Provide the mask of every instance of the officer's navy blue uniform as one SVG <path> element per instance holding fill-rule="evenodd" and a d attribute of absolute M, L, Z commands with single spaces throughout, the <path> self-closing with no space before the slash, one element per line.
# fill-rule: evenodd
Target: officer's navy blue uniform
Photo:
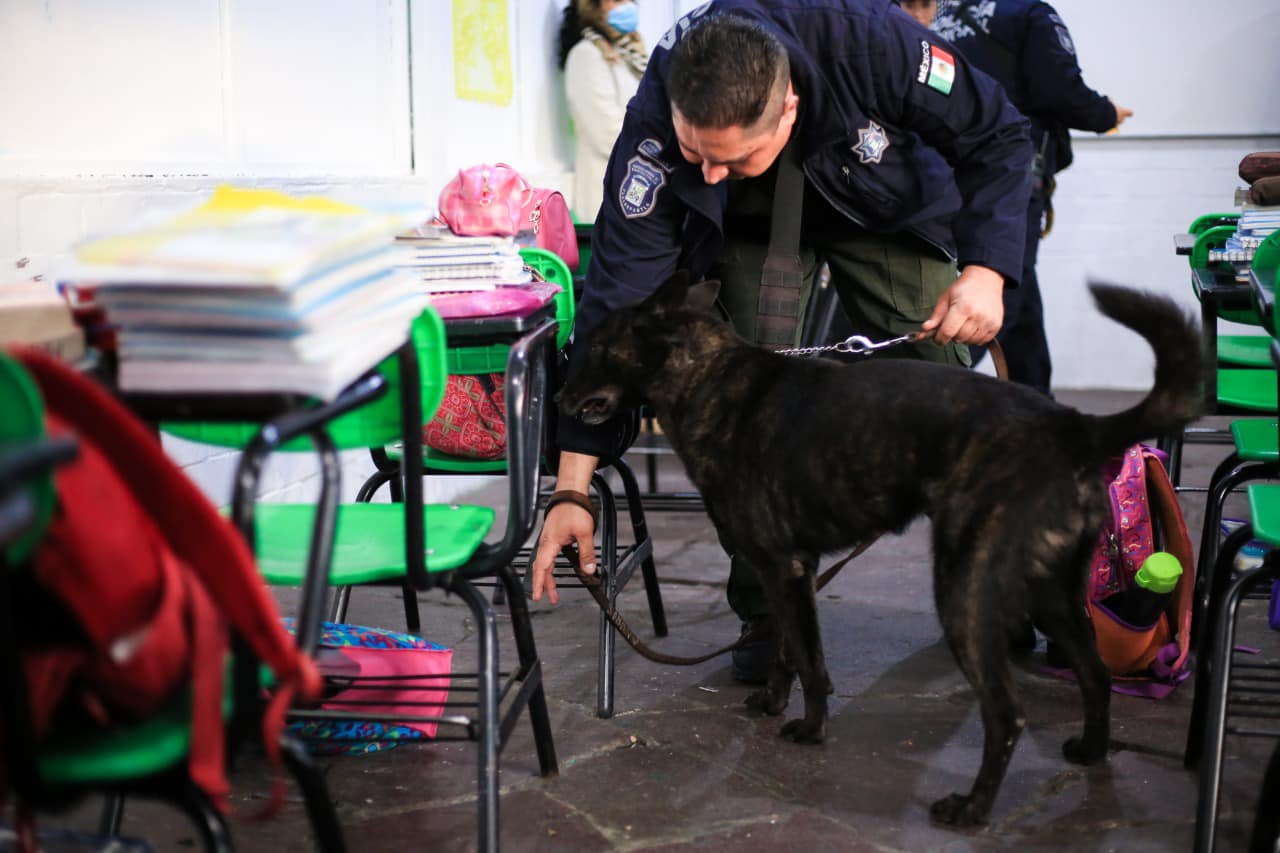
<path fill-rule="evenodd" d="M 1070 33 L 1052 6 L 1037 0 L 942 0 L 932 29 L 953 44 L 970 62 L 1000 82 L 1014 105 L 1030 119 L 1038 163 L 1026 221 L 1025 255 L 1019 289 L 1005 291 L 1005 320 L 998 338 L 1006 351 L 1011 379 L 1049 393 L 1051 362 L 1044 329 L 1042 304 L 1035 267 L 1046 200 L 1044 179 L 1070 164 L 1072 156 L 1068 128 L 1105 132 L 1116 126 L 1116 108 L 1106 97 L 1089 88 L 1083 80 Z"/>
<path fill-rule="evenodd" d="M 992 79 L 974 69 L 938 37 L 916 23 L 889 0 L 793 0 L 785 3 L 760 0 L 717 0 L 685 16 L 657 45 L 614 147 L 605 180 L 604 199 L 592 236 L 592 258 L 574 329 L 578 340 L 612 310 L 642 300 L 678 268 L 704 275 L 721 251 L 726 195 L 724 184 L 706 185 L 699 167 L 682 159 L 674 132 L 667 86 L 672 46 L 701 15 L 722 12 L 756 19 L 778 36 L 788 53 L 799 106 L 795 135 L 808 186 L 857 227 L 879 233 L 911 233 L 960 265 L 978 264 L 999 271 L 1013 287 L 1022 275 L 1024 218 L 1032 153 L 1027 125 Z M 592 429 L 567 416 L 560 421 L 559 448 L 607 458 L 621 451 L 617 430 Z"/>

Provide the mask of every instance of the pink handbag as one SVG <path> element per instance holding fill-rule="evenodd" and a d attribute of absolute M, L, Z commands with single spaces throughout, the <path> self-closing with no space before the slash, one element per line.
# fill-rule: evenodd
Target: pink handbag
<path fill-rule="evenodd" d="M 535 234 L 536 245 L 554 253 L 563 260 L 571 271 L 576 271 L 579 264 L 579 253 L 576 233 L 568 206 L 563 196 L 559 191 L 543 188 L 534 188 L 522 211 L 524 221 L 530 223 Z"/>
<path fill-rule="evenodd" d="M 438 199 L 439 212 L 454 233 L 467 236 L 515 236 L 523 220 L 523 209 L 531 190 L 524 178 L 512 168 L 504 164 L 480 164 L 460 170 L 457 176 L 444 187 Z"/>
<path fill-rule="evenodd" d="M 511 166 L 499 163 L 495 165 L 480 164 L 463 169 L 442 190 L 438 200 L 439 213 L 455 234 L 467 236 L 515 236 L 524 231 L 532 231 L 536 246 L 555 252 L 573 271 L 578 267 L 579 257 L 576 235 L 569 209 L 563 195 L 557 190 L 533 187 Z"/>

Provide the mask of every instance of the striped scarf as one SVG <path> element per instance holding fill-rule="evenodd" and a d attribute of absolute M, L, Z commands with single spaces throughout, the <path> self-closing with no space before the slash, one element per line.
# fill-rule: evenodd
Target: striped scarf
<path fill-rule="evenodd" d="M 587 26 L 582 29 L 582 36 L 600 49 L 607 61 L 612 64 L 621 60 L 637 78 L 642 77 L 647 66 L 648 57 L 644 50 L 644 45 L 638 33 L 630 33 L 622 36 L 616 41 L 611 41 L 594 27 Z"/>

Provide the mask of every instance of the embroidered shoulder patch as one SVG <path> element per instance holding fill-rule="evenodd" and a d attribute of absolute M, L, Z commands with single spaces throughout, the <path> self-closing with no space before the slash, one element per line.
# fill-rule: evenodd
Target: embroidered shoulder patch
<path fill-rule="evenodd" d="M 628 161 L 627 170 L 619 191 L 619 203 L 627 219 L 647 216 L 652 210 L 659 192 L 666 183 L 666 174 L 641 156 L 635 156 Z"/>
<path fill-rule="evenodd" d="M 670 173 L 673 167 L 661 158 L 662 146 L 660 140 L 653 138 L 646 138 L 637 146 L 637 150 L 640 155 L 646 157 L 654 165 L 665 172 Z"/>
<path fill-rule="evenodd" d="M 1073 42 L 1067 30 L 1062 26 L 1055 26 L 1055 30 L 1060 44 L 1066 52 L 1074 56 L 1075 50 Z"/>
<path fill-rule="evenodd" d="M 880 163 L 884 153 L 890 145 L 886 132 L 876 122 L 872 121 L 869 126 L 858 131 L 859 142 L 850 149 L 858 156 L 860 163 Z"/>
<path fill-rule="evenodd" d="M 940 47 L 922 41 L 922 57 L 917 76 L 917 81 L 945 95 L 949 95 L 953 85 L 956 71 L 954 58 L 952 54 Z"/>

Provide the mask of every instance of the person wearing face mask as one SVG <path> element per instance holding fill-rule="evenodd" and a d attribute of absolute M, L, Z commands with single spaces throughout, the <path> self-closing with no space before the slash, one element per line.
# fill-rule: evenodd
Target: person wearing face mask
<path fill-rule="evenodd" d="M 593 222 L 601 204 L 603 181 L 610 151 L 622 125 L 627 103 L 634 94 L 647 65 L 647 53 L 637 28 L 639 16 L 637 5 L 627 0 L 570 0 L 564 11 L 559 37 L 559 63 L 564 72 L 566 96 L 576 138 L 573 210 L 579 222 Z"/>

